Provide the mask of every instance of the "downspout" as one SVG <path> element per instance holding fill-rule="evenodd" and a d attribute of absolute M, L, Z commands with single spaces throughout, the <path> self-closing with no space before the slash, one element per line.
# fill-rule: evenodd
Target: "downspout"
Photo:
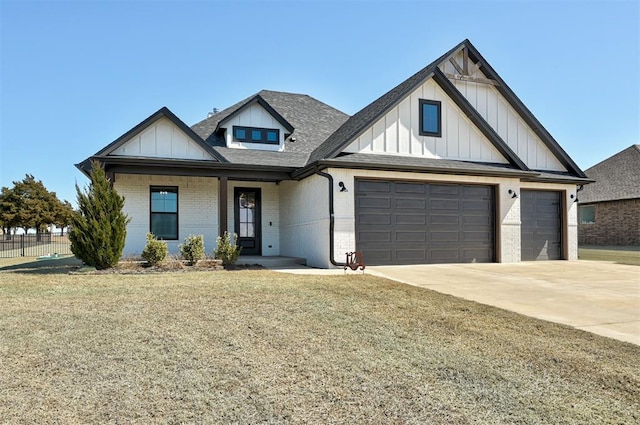
<path fill-rule="evenodd" d="M 335 224 L 334 201 L 333 187 L 334 185 L 333 177 L 329 174 L 316 169 L 315 174 L 319 175 L 328 179 L 329 187 L 329 212 L 330 216 L 329 229 L 329 238 L 330 242 L 329 258 L 332 265 L 340 267 L 344 267 L 346 263 L 337 262 L 334 258 L 334 244 L 335 238 L 334 234 Z"/>

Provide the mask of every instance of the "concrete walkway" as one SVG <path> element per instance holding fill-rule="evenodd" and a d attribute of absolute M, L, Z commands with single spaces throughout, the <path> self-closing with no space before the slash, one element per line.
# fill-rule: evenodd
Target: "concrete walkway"
<path fill-rule="evenodd" d="M 601 335 L 640 345 L 640 267 L 603 262 L 581 261 L 526 262 L 511 264 L 466 264 L 444 265 L 380 266 L 366 267 L 368 273 L 505 309 L 526 315 L 571 326 Z"/>

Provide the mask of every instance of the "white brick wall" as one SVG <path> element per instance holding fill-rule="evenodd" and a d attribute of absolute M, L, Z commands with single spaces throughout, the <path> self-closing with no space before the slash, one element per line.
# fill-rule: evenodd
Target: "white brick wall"
<path fill-rule="evenodd" d="M 228 227 L 232 232 L 234 228 L 234 206 L 233 199 L 235 187 L 252 187 L 261 189 L 262 201 L 262 253 L 266 256 L 293 256 L 306 258 L 309 266 L 327 268 L 332 267 L 329 257 L 329 226 L 328 179 L 317 175 L 313 175 L 301 181 L 284 181 L 279 184 L 260 182 L 228 182 Z M 345 253 L 355 249 L 355 214 L 354 193 L 356 177 L 370 178 L 401 179 L 496 185 L 499 198 L 498 215 L 500 223 L 500 262 L 520 262 L 520 198 L 513 199 L 508 193 L 509 188 L 519 194 L 522 189 L 556 190 L 562 192 L 565 197 L 567 208 L 568 257 L 571 261 L 577 259 L 577 220 L 576 205 L 570 195 L 575 195 L 575 184 L 551 184 L 528 182 L 520 183 L 518 179 L 375 171 L 363 170 L 327 169 L 334 179 L 335 236 L 334 251 L 335 261 L 344 262 Z M 218 205 L 218 178 L 136 175 L 117 174 L 115 188 L 125 199 L 125 211 L 132 219 L 128 229 L 125 251 L 126 256 L 139 255 L 143 250 L 149 229 L 150 185 L 179 186 L 179 241 L 168 241 L 170 253 L 178 254 L 178 245 L 190 234 L 204 234 L 207 255 L 212 253 L 219 228 Z M 345 182 L 348 192 L 339 192 L 339 181 Z"/>
<path fill-rule="evenodd" d="M 280 236 L 281 254 L 286 256 L 303 257 L 307 259 L 307 265 L 314 267 L 325 268 L 333 267 L 329 259 L 329 217 L 328 194 L 328 183 L 326 178 L 317 175 L 313 175 L 299 182 L 285 181 L 280 184 L 280 217 L 281 221 Z"/>
<path fill-rule="evenodd" d="M 127 229 L 127 235 L 124 252 L 124 256 L 139 256 L 146 243 L 146 235 L 150 228 L 150 186 L 178 186 L 178 203 L 179 239 L 175 241 L 166 241 L 171 255 L 179 253 L 178 245 L 189 235 L 204 235 L 206 254 L 211 254 L 214 248 L 219 226 L 218 217 L 218 178 L 117 174 L 114 187 L 125 199 L 124 211 L 132 219 Z"/>

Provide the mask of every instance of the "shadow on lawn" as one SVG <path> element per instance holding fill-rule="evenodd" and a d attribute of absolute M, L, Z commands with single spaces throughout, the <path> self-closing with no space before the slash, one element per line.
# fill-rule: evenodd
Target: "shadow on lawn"
<path fill-rule="evenodd" d="M 4 272 L 8 272 L 30 274 L 67 274 L 72 270 L 81 266 L 82 262 L 73 256 L 69 256 L 60 258 L 45 260 L 36 260 L 9 265 L 0 267 L 0 273 Z"/>

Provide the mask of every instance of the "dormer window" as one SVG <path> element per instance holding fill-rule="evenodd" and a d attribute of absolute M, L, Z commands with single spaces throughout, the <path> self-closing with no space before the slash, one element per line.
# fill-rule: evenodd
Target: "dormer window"
<path fill-rule="evenodd" d="M 279 129 L 273 129 L 249 127 L 233 126 L 233 137 L 236 142 L 250 143 L 271 144 L 278 145 L 280 141 L 279 133 Z"/>

